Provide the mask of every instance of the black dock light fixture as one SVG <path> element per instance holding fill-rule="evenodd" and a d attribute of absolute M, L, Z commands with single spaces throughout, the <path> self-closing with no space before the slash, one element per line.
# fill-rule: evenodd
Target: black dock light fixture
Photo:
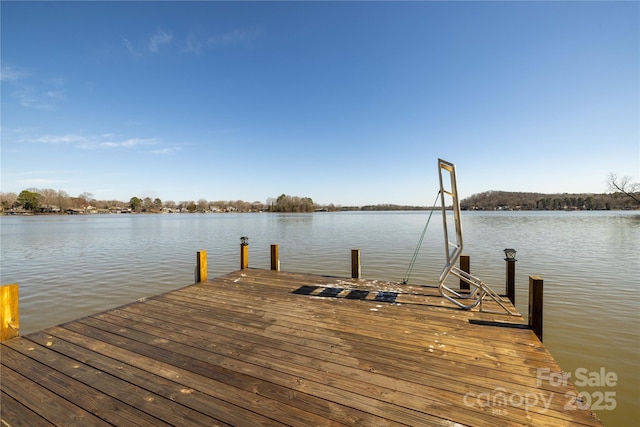
<path fill-rule="evenodd" d="M 248 244 L 248 240 L 250 239 L 246 236 L 243 236 L 240 238 L 241 242 L 241 246 L 247 246 Z"/>
<path fill-rule="evenodd" d="M 508 248 L 503 250 L 506 256 L 505 261 L 508 261 L 513 262 L 517 261 L 515 257 L 517 252 L 515 249 Z"/>

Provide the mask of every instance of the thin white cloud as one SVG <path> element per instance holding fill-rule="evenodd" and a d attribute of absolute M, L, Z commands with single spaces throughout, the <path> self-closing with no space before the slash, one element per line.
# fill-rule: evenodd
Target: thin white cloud
<path fill-rule="evenodd" d="M 211 47 L 221 47 L 233 45 L 250 45 L 258 37 L 258 32 L 254 30 L 236 29 L 223 34 L 214 35 L 207 38 L 207 45 Z"/>
<path fill-rule="evenodd" d="M 65 96 L 65 92 L 62 90 L 49 90 L 44 93 L 44 96 L 50 99 L 64 100 Z"/>
<path fill-rule="evenodd" d="M 20 80 L 26 78 L 29 74 L 25 72 L 17 70 L 12 67 L 3 65 L 0 69 L 0 81 L 13 81 Z"/>
<path fill-rule="evenodd" d="M 188 53 L 198 53 L 203 49 L 203 44 L 199 35 L 194 32 L 190 32 L 187 38 L 186 45 L 184 51 Z"/>
<path fill-rule="evenodd" d="M 6 90 L 22 107 L 41 110 L 53 110 L 61 102 L 66 99 L 64 87 L 65 81 L 62 77 L 39 79 L 33 79 L 31 74 L 23 71 L 17 70 L 9 66 L 3 65 L 0 69 L 0 78 L 7 86 Z"/>
<path fill-rule="evenodd" d="M 63 135 L 45 135 L 35 138 L 24 138 L 23 142 L 39 143 L 46 144 L 69 144 L 81 149 L 101 149 L 132 148 L 138 146 L 146 146 L 158 144 L 158 138 L 120 138 L 116 135 L 112 134 L 105 134 L 97 136 L 86 136 L 79 134 L 67 134 Z"/>
<path fill-rule="evenodd" d="M 142 53 L 136 49 L 132 43 L 126 38 L 123 37 L 123 41 L 127 50 L 134 58 L 138 59 L 142 57 Z"/>
<path fill-rule="evenodd" d="M 128 52 L 136 59 L 140 59 L 150 54 L 158 54 L 164 46 L 167 46 L 171 44 L 173 40 L 173 36 L 171 32 L 168 32 L 162 29 L 158 29 L 156 32 L 148 36 L 148 40 L 145 45 L 144 42 L 135 44 L 128 38 L 122 36 L 122 40 Z"/>
<path fill-rule="evenodd" d="M 41 110 L 53 110 L 57 104 L 56 101 L 60 101 L 64 99 L 64 94 L 60 91 L 56 91 L 57 95 L 53 97 L 54 91 L 40 91 L 32 86 L 27 85 L 23 85 L 12 92 L 11 94 L 23 107 Z"/>
<path fill-rule="evenodd" d="M 37 186 L 50 185 L 52 184 L 67 183 L 72 181 L 64 180 L 49 179 L 41 178 L 36 178 L 32 179 L 18 180 L 17 182 L 21 184 L 22 185 L 33 186 L 33 187 Z"/>
<path fill-rule="evenodd" d="M 44 175 L 48 175 L 57 174 L 68 172 L 69 171 L 61 170 L 22 170 L 20 171 L 15 173 L 15 175 L 22 176 Z"/>
<path fill-rule="evenodd" d="M 175 153 L 181 150 L 181 148 L 177 147 L 173 147 L 169 148 L 165 148 L 151 151 L 152 154 L 161 155 L 170 155 Z"/>
<path fill-rule="evenodd" d="M 150 52 L 154 53 L 158 53 L 161 46 L 165 45 L 170 44 L 173 38 L 172 34 L 168 33 L 161 29 L 158 29 L 158 31 L 150 37 L 148 48 Z"/>
<path fill-rule="evenodd" d="M 127 50 L 136 60 L 149 55 L 159 54 L 164 48 L 177 49 L 190 54 L 197 54 L 206 49 L 220 48 L 234 45 L 249 46 L 253 44 L 260 36 L 260 30 L 240 29 L 232 30 L 224 33 L 212 35 L 208 35 L 200 31 L 191 30 L 185 37 L 174 37 L 172 32 L 159 28 L 156 32 L 148 36 L 147 44 L 141 43 L 134 43 L 127 38 L 121 37 Z"/>
<path fill-rule="evenodd" d="M 157 144 L 157 139 L 153 138 L 144 139 L 142 138 L 131 138 L 124 140 L 94 141 L 89 141 L 80 145 L 79 144 L 79 148 L 101 148 L 105 149 L 114 148 L 131 148 L 140 145 L 153 145 Z"/>
<path fill-rule="evenodd" d="M 31 142 L 35 142 L 47 144 L 62 144 L 79 143 L 85 141 L 86 139 L 85 137 L 78 135 L 70 134 L 65 135 L 60 135 L 56 136 L 52 135 L 45 135 L 35 139 Z"/>

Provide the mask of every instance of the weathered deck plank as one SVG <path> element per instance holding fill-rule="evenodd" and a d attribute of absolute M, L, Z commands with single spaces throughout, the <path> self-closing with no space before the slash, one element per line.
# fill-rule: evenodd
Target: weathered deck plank
<path fill-rule="evenodd" d="M 437 289 L 391 283 L 250 269 L 237 272 L 2 343 L 2 420 L 8 424 L 107 425 L 420 425 L 518 426 L 523 425 L 601 425 L 591 410 L 566 410 L 566 392 L 576 391 L 570 383 L 557 387 L 537 378 L 538 367 L 561 373 L 560 368 L 532 331 L 522 328 L 523 318 L 459 310 L 438 295 Z M 469 323 L 469 319 L 511 323 L 517 327 L 498 327 Z M 293 293 L 305 286 L 303 294 Z M 376 300 L 379 290 L 386 293 Z"/>
<path fill-rule="evenodd" d="M 37 382 L 29 380 L 25 377 L 5 366 L 5 349 L 2 348 L 2 364 L 0 368 L 1 384 L 3 394 L 7 394 L 22 405 L 45 418 L 49 422 L 55 425 L 80 426 L 86 425 L 101 426 L 109 426 L 110 424 L 94 415 L 86 409 L 77 406 L 38 383 L 48 382 L 46 377 Z M 7 419 L 8 415 L 4 411 L 4 401 L 1 409 L 2 413 L 0 417 L 4 423 L 11 425 L 15 422 L 19 423 L 24 421 L 22 417 L 15 419 Z"/>
<path fill-rule="evenodd" d="M 0 395 L 1 411 L 3 415 L 3 419 L 15 420 L 12 426 L 55 426 L 52 424 L 8 395 L 3 392 Z"/>
<path fill-rule="evenodd" d="M 58 352 L 53 353 L 44 346 L 39 346 L 28 340 L 15 340 L 7 345 L 24 355 L 84 384 L 148 414 L 153 414 L 154 418 L 142 417 L 142 420 L 135 420 L 135 424 L 143 424 L 158 425 L 163 424 L 163 420 L 172 425 L 180 424 L 185 420 L 202 423 L 207 422 L 209 418 L 198 412 L 193 411 L 168 399 L 150 392 L 132 382 L 124 383 L 112 375 L 104 375 L 105 371 L 101 369 L 96 369 Z M 68 388 L 73 389 L 73 385 Z"/>

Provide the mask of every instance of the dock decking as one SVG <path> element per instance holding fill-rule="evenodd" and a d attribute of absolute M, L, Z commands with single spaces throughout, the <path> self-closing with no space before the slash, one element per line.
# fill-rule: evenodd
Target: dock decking
<path fill-rule="evenodd" d="M 563 372 L 522 318 L 455 309 L 437 293 L 437 289 L 383 282 L 252 269 L 246 269 L 1 343 L 1 417 L 3 425 L 122 425 L 208 425 L 258 426 L 263 425 L 317 426 L 321 425 L 510 426 L 534 425 L 573 426 L 601 426 L 595 414 L 570 398 L 577 392 L 571 383 L 558 384 L 547 377 Z M 493 322 L 509 322 L 511 327 L 493 326 Z"/>

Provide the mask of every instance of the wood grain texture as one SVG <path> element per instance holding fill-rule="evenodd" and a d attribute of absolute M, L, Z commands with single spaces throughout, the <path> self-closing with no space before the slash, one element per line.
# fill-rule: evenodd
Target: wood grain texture
<path fill-rule="evenodd" d="M 527 324 L 522 317 L 460 310 L 439 296 L 437 289 L 414 285 L 253 269 L 245 269 L 2 343 L 2 422 L 19 426 L 22 419 L 45 425 L 133 425 L 336 426 L 340 425 L 387 426 L 411 425 L 520 426 L 524 425 L 601 426 L 592 410 L 566 410 L 565 393 L 576 392 L 572 384 L 554 386 L 537 378 L 537 368 L 549 369 L 547 375 L 562 371 L 531 329 L 504 326 Z"/>
<path fill-rule="evenodd" d="M 10 284 L 0 286 L 0 342 L 19 336 L 19 288 L 18 284 Z"/>

